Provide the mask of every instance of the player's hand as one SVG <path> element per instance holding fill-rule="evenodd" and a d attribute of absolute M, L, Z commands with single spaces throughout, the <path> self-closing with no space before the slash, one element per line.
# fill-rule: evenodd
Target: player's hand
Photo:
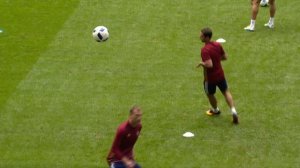
<path fill-rule="evenodd" d="M 132 160 L 126 157 L 123 157 L 122 160 L 123 163 L 125 164 L 126 168 L 134 168 L 135 164 L 136 163 Z"/>
<path fill-rule="evenodd" d="M 203 63 L 201 62 L 195 67 L 198 68 L 203 66 Z"/>
<path fill-rule="evenodd" d="M 125 163 L 126 167 L 129 168 L 134 168 L 135 164 L 135 162 L 131 160 L 127 160 Z"/>

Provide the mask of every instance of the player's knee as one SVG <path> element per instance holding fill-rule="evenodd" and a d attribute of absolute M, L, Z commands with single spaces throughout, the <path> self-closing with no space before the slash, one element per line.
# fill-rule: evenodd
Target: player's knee
<path fill-rule="evenodd" d="M 214 93 L 208 93 L 207 96 L 210 100 L 212 100 L 216 99 Z"/>
<path fill-rule="evenodd" d="M 225 91 L 221 91 L 224 96 L 226 97 L 228 91 L 226 89 Z"/>
<path fill-rule="evenodd" d="M 205 89 L 205 92 L 208 97 L 213 96 L 214 96 L 214 95 L 216 91 L 217 90 L 211 89 Z"/>
<path fill-rule="evenodd" d="M 206 93 L 207 97 L 214 97 L 216 91 L 214 90 L 208 90 Z"/>
<path fill-rule="evenodd" d="M 206 93 L 207 97 L 210 98 L 214 96 L 214 94 L 208 93 Z"/>
<path fill-rule="evenodd" d="M 225 89 L 221 90 L 222 94 L 225 96 L 231 93 L 229 92 L 228 88 L 223 88 Z"/>
<path fill-rule="evenodd" d="M 275 0 L 270 0 L 269 3 L 270 7 L 271 6 L 275 5 Z"/>
<path fill-rule="evenodd" d="M 252 0 L 251 3 L 252 6 L 259 7 L 260 1 L 261 0 Z"/>

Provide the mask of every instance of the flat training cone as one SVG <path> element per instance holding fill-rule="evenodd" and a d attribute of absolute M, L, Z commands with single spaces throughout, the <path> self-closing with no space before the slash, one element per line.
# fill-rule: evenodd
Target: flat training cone
<path fill-rule="evenodd" d="M 183 137 L 185 137 L 189 138 L 194 137 L 194 134 L 190 132 L 185 132 L 183 135 Z"/>
<path fill-rule="evenodd" d="M 216 40 L 216 42 L 221 43 L 225 43 L 227 41 L 225 39 L 221 38 L 220 38 Z"/>

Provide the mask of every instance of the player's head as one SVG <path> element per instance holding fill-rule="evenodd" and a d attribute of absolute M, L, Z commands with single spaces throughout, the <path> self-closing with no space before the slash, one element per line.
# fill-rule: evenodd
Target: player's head
<path fill-rule="evenodd" d="M 134 126 L 140 123 L 142 118 L 142 111 L 140 107 L 138 106 L 134 106 L 130 109 L 129 114 L 129 119 L 132 125 L 134 125 Z"/>
<path fill-rule="evenodd" d="M 200 38 L 202 42 L 209 42 L 211 40 L 212 36 L 212 30 L 211 29 L 207 27 L 208 28 L 203 28 L 200 33 Z"/>

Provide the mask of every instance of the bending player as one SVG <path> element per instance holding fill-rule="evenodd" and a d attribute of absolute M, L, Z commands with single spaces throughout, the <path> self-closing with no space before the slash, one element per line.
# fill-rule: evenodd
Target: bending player
<path fill-rule="evenodd" d="M 256 19 L 259 9 L 260 1 L 262 0 L 253 0 L 251 1 L 252 9 L 252 15 L 250 23 L 250 25 L 244 28 L 244 30 L 249 31 L 254 31 L 255 29 L 255 25 Z M 264 26 L 270 28 L 274 28 L 274 20 L 276 9 L 275 0 L 269 0 L 270 10 L 270 17 L 268 23 L 264 24 Z"/>
<path fill-rule="evenodd" d="M 142 113 L 141 109 L 137 106 L 135 106 L 130 109 L 130 112 L 128 120 L 120 125 L 118 128 L 112 147 L 107 158 L 108 163 L 110 167 L 111 168 L 140 168 L 140 166 L 135 162 L 133 153 L 133 149 L 136 142 L 139 136 L 142 127 L 141 123 Z"/>
<path fill-rule="evenodd" d="M 211 41 L 212 35 L 212 30 L 209 28 L 205 28 L 201 30 L 200 37 L 201 41 L 205 44 L 201 51 L 201 55 L 202 61 L 196 67 L 203 67 L 204 73 L 204 88 L 212 108 L 206 112 L 208 116 L 219 115 L 221 112 L 218 107 L 216 98 L 214 95 L 216 91 L 216 87 L 218 87 L 224 96 L 231 110 L 233 118 L 233 123 L 238 124 L 239 121 L 236 109 L 235 109 L 232 96 L 228 88 L 221 62 L 222 61 L 228 59 L 222 47 L 219 43 Z"/>

